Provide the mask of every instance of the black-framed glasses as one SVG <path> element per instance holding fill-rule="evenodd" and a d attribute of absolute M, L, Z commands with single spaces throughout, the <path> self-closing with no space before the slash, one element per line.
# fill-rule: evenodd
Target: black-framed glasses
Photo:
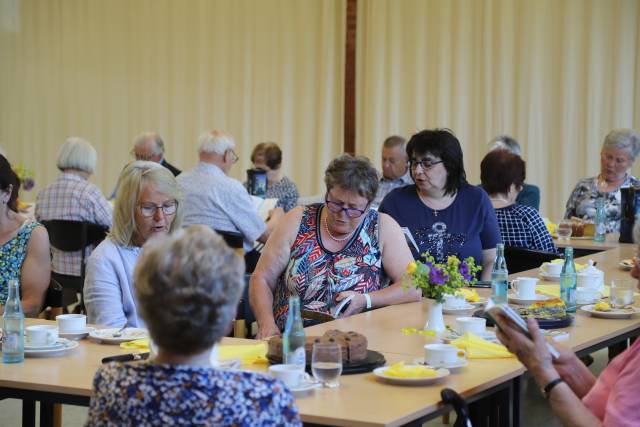
<path fill-rule="evenodd" d="M 365 213 L 369 205 L 368 203 L 364 210 L 353 208 L 346 208 L 340 203 L 334 202 L 329 200 L 325 197 L 325 203 L 328 209 L 333 213 L 338 214 L 344 211 L 349 218 L 357 218 Z"/>
<path fill-rule="evenodd" d="M 152 203 L 143 203 L 139 205 L 140 211 L 143 217 L 153 217 L 159 208 L 162 212 L 162 213 L 167 216 L 173 215 L 177 212 L 178 202 L 174 200 L 166 202 L 161 205 L 156 205 Z"/>
<path fill-rule="evenodd" d="M 231 156 L 231 162 L 234 163 L 238 162 L 239 158 L 239 157 L 235 152 L 234 150 L 230 150 Z"/>
<path fill-rule="evenodd" d="M 414 159 L 410 159 L 409 164 L 411 169 L 415 169 L 419 166 L 421 166 L 424 170 L 428 170 L 438 164 L 443 163 L 443 160 L 434 161 L 427 159 L 418 160 Z"/>

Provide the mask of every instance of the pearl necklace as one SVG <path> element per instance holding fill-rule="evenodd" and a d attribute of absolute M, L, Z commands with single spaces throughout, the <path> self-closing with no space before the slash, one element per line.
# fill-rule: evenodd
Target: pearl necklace
<path fill-rule="evenodd" d="M 352 236 L 355 231 L 355 229 L 350 232 L 346 237 L 342 238 L 337 238 L 332 235 L 330 231 L 328 225 L 327 218 L 325 215 L 324 223 L 325 229 L 329 237 L 333 240 L 337 242 L 343 242 L 347 240 Z"/>

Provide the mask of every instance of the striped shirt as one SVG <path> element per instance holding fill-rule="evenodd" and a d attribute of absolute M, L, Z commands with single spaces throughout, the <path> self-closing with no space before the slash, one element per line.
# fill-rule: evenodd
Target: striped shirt
<path fill-rule="evenodd" d="M 548 231 L 538 211 L 529 206 L 514 204 L 506 207 L 495 209 L 496 216 L 503 242 L 505 246 L 520 247 L 534 250 L 550 252 L 558 252 Z"/>

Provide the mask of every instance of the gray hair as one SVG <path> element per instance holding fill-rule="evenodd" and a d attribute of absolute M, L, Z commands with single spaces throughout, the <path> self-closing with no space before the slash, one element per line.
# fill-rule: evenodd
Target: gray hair
<path fill-rule="evenodd" d="M 223 156 L 227 150 L 235 148 L 235 142 L 232 136 L 220 130 L 214 130 L 209 132 L 208 132 L 201 135 L 198 140 L 199 144 L 199 153 L 217 154 Z"/>
<path fill-rule="evenodd" d="M 158 133 L 154 132 L 144 132 L 136 137 L 134 141 L 134 147 L 141 147 L 146 141 L 150 140 L 154 142 L 154 146 L 152 152 L 153 155 L 159 155 L 163 156 L 165 151 L 164 144 L 163 140 Z"/>
<path fill-rule="evenodd" d="M 370 202 L 374 200 L 378 189 L 379 181 L 378 172 L 372 165 L 369 159 L 363 156 L 354 156 L 350 154 L 343 154 L 331 161 L 325 172 L 325 182 L 328 193 L 333 188 L 338 186 L 345 190 L 354 192 L 361 196 L 366 198 Z"/>
<path fill-rule="evenodd" d="M 160 348 L 181 355 L 189 355 L 201 352 L 211 347 L 225 335 L 236 313 L 237 306 L 244 287 L 244 262 L 224 241 L 220 236 L 207 226 L 189 226 L 171 235 L 159 237 L 146 244 L 137 261 L 134 274 L 136 293 L 141 315 L 147 325 L 152 339 Z"/>
<path fill-rule="evenodd" d="M 501 149 L 509 151 L 509 152 L 518 156 L 521 156 L 521 149 L 520 145 L 517 140 L 512 137 L 508 135 L 500 135 L 491 140 L 489 144 L 491 145 L 490 151 Z"/>
<path fill-rule="evenodd" d="M 95 171 L 97 159 L 97 153 L 93 146 L 87 141 L 81 138 L 75 137 L 69 137 L 60 148 L 57 161 L 57 167 L 62 171 L 66 169 L 74 169 L 83 171 L 91 174 Z"/>
<path fill-rule="evenodd" d="M 394 148 L 400 146 L 404 148 L 406 144 L 406 140 L 404 137 L 396 135 L 392 135 L 385 139 L 383 143 L 383 147 L 386 148 Z"/>
<path fill-rule="evenodd" d="M 632 129 L 614 129 L 607 134 L 601 150 L 606 151 L 614 149 L 628 150 L 632 161 L 640 154 L 640 135 Z"/>
<path fill-rule="evenodd" d="M 109 235 L 114 242 L 122 246 L 129 247 L 134 246 L 133 239 L 134 234 L 138 227 L 135 218 L 135 212 L 142 186 L 147 183 L 151 183 L 157 191 L 164 194 L 178 202 L 178 207 L 170 227 L 170 233 L 180 228 L 183 215 L 183 198 L 174 176 L 169 170 L 157 163 L 149 161 L 135 161 L 130 163 L 124 168 L 119 177 L 117 186 L 118 190 L 113 212 L 113 225 Z"/>

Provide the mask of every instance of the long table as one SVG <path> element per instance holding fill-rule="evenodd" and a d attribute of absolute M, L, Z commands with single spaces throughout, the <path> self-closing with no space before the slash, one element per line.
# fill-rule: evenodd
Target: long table
<path fill-rule="evenodd" d="M 339 389 L 317 389 L 311 395 L 296 399 L 304 423 L 352 426 L 393 426 L 419 423 L 446 411 L 441 402 L 440 390 L 445 387 L 454 389 L 470 402 L 498 397 L 512 403 L 511 413 L 503 414 L 503 424 L 517 425 L 519 418 L 518 396 L 520 379 L 525 370 L 518 360 L 514 359 L 469 360 L 469 365 L 433 386 L 421 387 L 400 387 L 379 382 L 372 374 L 342 376 Z M 43 359 L 26 359 L 22 365 L 0 365 L 0 396 L 48 402 L 88 405 L 91 394 L 92 379 L 102 357 L 129 352 L 116 346 L 103 345 L 84 340 L 76 351 L 66 357 Z M 308 335 L 320 335 L 328 329 L 354 330 L 366 335 L 371 349 L 381 352 L 390 364 L 401 360 L 410 361 L 423 355 L 423 346 L 435 339 L 424 335 L 404 335 L 402 328 L 421 328 L 427 319 L 427 302 L 414 303 L 387 307 L 305 329 Z M 640 333 L 640 318 L 636 316 L 630 319 L 618 320 L 596 319 L 578 311 L 573 325 L 566 329 L 571 337 L 564 343 L 580 354 L 585 354 Z M 629 273 L 618 266 L 619 261 L 635 255 L 635 245 L 616 245 L 590 256 L 604 272 L 606 280 L 627 277 Z M 251 343 L 251 340 L 225 338 L 222 343 Z M 537 275 L 536 269 L 517 274 L 523 276 Z M 454 324 L 455 316 L 445 315 L 445 323 Z M 255 365 L 243 368 L 265 371 L 265 366 Z M 44 321 L 29 319 L 30 323 Z"/>

